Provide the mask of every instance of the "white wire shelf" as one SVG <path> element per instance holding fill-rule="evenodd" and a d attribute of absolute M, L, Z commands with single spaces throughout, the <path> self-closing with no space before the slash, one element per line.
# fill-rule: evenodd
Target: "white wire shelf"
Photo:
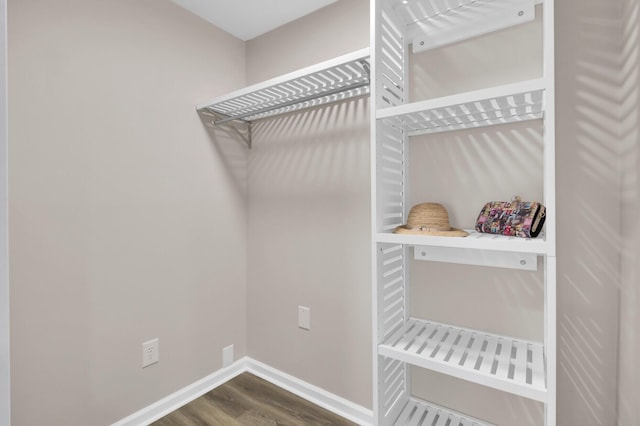
<path fill-rule="evenodd" d="M 475 419 L 425 401 L 414 398 L 410 398 L 397 419 L 394 423 L 394 426 L 417 425 L 444 426 L 492 426 L 491 424 Z"/>
<path fill-rule="evenodd" d="M 502 124 L 521 121 L 540 119 L 544 117 L 544 95 L 545 85 L 543 79 L 537 79 L 438 98 L 386 108 L 377 111 L 376 118 L 384 120 L 390 125 L 403 128 L 410 136 Z"/>
<path fill-rule="evenodd" d="M 540 234 L 538 237 L 529 239 L 517 237 L 510 237 L 498 235 L 481 233 L 467 229 L 468 237 L 446 237 L 415 235 L 384 233 L 377 233 L 375 237 L 376 243 L 390 243 L 414 246 L 443 247 L 507 252 L 526 253 L 541 255 L 546 255 L 548 251 L 548 246 L 544 234 Z"/>
<path fill-rule="evenodd" d="M 200 111 L 205 111 L 216 114 L 215 124 L 221 124 L 229 121 L 238 120 L 250 121 L 343 100 L 369 93 L 370 68 L 369 49 L 367 48 L 248 87 L 214 99 L 196 107 Z"/>
<path fill-rule="evenodd" d="M 538 343 L 421 320 L 411 318 L 385 342 L 378 347 L 380 355 L 462 379 L 542 402 L 546 402 L 547 396 L 545 381 L 545 362 L 543 345 Z"/>

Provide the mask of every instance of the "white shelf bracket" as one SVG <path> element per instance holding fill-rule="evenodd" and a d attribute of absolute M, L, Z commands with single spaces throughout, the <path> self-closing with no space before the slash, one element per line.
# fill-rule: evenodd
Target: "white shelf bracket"
<path fill-rule="evenodd" d="M 457 8 L 451 9 L 411 24 L 411 30 L 415 33 L 412 41 L 413 53 L 417 53 L 486 34 L 506 28 L 532 21 L 535 17 L 535 0 L 495 0 L 471 2 Z"/>
<path fill-rule="evenodd" d="M 237 136 L 246 144 L 249 149 L 252 149 L 252 124 L 250 121 L 229 117 L 219 112 L 209 109 L 200 109 L 202 110 L 197 110 L 201 115 L 210 117 L 208 121 L 211 126 L 215 126 L 233 121 L 234 120 L 241 122 L 247 126 L 246 132 L 244 134 L 236 125 L 227 126 L 227 128 L 233 132 Z M 219 122 L 224 119 L 224 122 Z"/>
<path fill-rule="evenodd" d="M 369 81 L 370 83 L 371 73 L 369 62 L 368 62 L 365 60 L 360 60 L 359 62 L 362 67 L 366 73 Z"/>
<path fill-rule="evenodd" d="M 472 265 L 485 266 L 532 271 L 537 271 L 537 255 L 529 253 L 522 253 L 501 251 L 481 250 L 447 247 L 419 246 L 414 246 L 414 259 L 421 260 Z"/>

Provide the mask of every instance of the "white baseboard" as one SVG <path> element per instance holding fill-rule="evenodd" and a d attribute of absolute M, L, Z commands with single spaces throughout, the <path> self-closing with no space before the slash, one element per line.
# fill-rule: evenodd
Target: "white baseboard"
<path fill-rule="evenodd" d="M 240 374 L 244 372 L 249 372 L 299 396 L 317 405 L 360 425 L 367 426 L 374 424 L 372 411 L 331 393 L 250 358 L 245 357 L 226 367 L 148 406 L 113 424 L 112 426 L 143 426 L 148 425 L 175 410 L 223 384 Z"/>
<path fill-rule="evenodd" d="M 246 371 L 246 358 L 239 360 L 227 367 L 217 371 L 206 377 L 192 384 L 187 386 L 164 398 L 140 410 L 113 424 L 112 426 L 145 426 L 159 419 L 230 380 L 240 374 Z"/>
<path fill-rule="evenodd" d="M 368 426 L 373 424 L 373 415 L 372 411 L 345 399 L 276 369 L 247 357 L 247 371 L 299 396 L 317 405 L 360 425 Z"/>

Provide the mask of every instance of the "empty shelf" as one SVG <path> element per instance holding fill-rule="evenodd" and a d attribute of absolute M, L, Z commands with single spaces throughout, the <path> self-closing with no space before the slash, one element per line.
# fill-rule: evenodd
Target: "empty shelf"
<path fill-rule="evenodd" d="M 380 233 L 376 234 L 376 242 L 381 243 L 391 243 L 415 246 L 447 247 L 469 249 L 500 251 L 535 254 L 542 255 L 548 254 L 548 246 L 543 233 L 536 238 L 529 239 L 517 237 L 508 237 L 499 235 L 479 233 L 475 231 L 466 229 L 470 236 L 464 237 L 443 237 L 385 233 Z"/>
<path fill-rule="evenodd" d="M 394 423 L 394 426 L 416 425 L 443 426 L 490 426 L 489 424 L 463 415 L 421 400 L 410 398 L 398 418 Z"/>
<path fill-rule="evenodd" d="M 545 369 L 544 352 L 542 344 L 466 329 L 411 318 L 383 344 L 379 346 L 379 354 L 388 357 L 445 374 L 539 401 L 545 402 L 547 397 L 545 381 Z"/>
<path fill-rule="evenodd" d="M 400 127 L 407 131 L 410 136 L 424 134 L 480 127 L 528 120 L 541 119 L 544 115 L 544 83 L 542 79 L 528 81 L 485 89 L 382 109 L 377 112 L 376 118 L 386 120 L 391 126 Z"/>
<path fill-rule="evenodd" d="M 196 108 L 200 111 L 207 111 L 216 114 L 219 118 L 213 123 L 218 124 L 233 120 L 254 120 L 347 99 L 369 93 L 369 49 L 367 48 L 288 74 L 272 79 L 214 99 Z"/>

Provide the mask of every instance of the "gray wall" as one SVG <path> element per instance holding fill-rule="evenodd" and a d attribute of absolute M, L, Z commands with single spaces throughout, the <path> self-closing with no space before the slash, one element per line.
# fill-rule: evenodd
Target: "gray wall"
<path fill-rule="evenodd" d="M 253 150 L 249 153 L 230 135 L 202 124 L 192 105 L 231 90 L 369 45 L 368 0 L 344 0 L 244 44 L 165 1 L 31 0 L 9 1 L 10 176 L 11 329 L 13 425 L 112 423 L 221 367 L 221 348 L 234 342 L 237 357 L 246 354 L 361 405 L 371 407 L 371 369 L 368 100 L 360 99 L 256 123 Z M 558 141 L 558 425 L 615 425 L 633 425 L 640 418 L 638 372 L 638 209 L 638 4 L 637 0 L 558 0 L 556 5 Z M 468 44 L 439 51 L 434 80 L 413 80 L 414 96 L 434 95 L 434 90 L 469 90 L 489 82 L 536 76 L 538 58 L 523 55 L 520 46 L 540 34 L 534 24 Z M 486 273 L 482 269 L 418 263 L 413 266 L 418 275 L 447 277 L 450 284 L 437 296 L 451 300 L 464 291 L 467 305 L 492 295 L 508 305 L 501 313 L 477 311 L 487 329 L 536 338 L 541 336 L 540 274 L 502 273 L 469 287 L 468 274 Z M 476 414 L 533 424 L 541 417 L 541 405 L 424 371 L 416 373 L 415 392 Z M 516 125 L 487 131 L 487 139 L 527 136 L 532 141 L 531 164 L 516 156 L 504 141 L 494 142 L 490 149 L 510 154 L 485 166 L 524 169 L 523 182 L 536 181 L 539 131 Z M 484 71 L 463 80 L 464 70 L 489 68 L 482 52 L 497 45 L 514 66 L 497 74 Z M 455 159 L 480 153 L 469 132 L 442 136 Z M 161 364 L 144 370 L 140 369 L 140 342 L 160 336 Z M 311 332 L 296 327 L 298 305 L 311 306 Z M 467 227 L 473 216 L 454 200 L 451 221 Z M 465 186 L 458 162 L 448 169 L 455 186 Z M 414 143 L 416 154 L 438 144 L 426 137 Z M 415 306 L 446 320 L 440 304 Z M 533 184 L 526 194 L 535 199 L 541 189 Z M 496 199 L 512 188 L 494 187 Z M 435 197 L 437 192 L 414 193 L 416 198 Z M 34 389 L 61 389 L 65 392 L 36 393 Z M 464 325 L 472 316 L 455 316 Z"/>
<path fill-rule="evenodd" d="M 620 103 L 621 1 L 589 0 L 585 1 L 556 1 L 557 172 L 558 240 L 557 248 L 558 268 L 558 425 L 611 425 L 616 423 L 616 409 L 620 266 L 619 240 L 620 230 L 620 186 L 621 182 Z"/>
<path fill-rule="evenodd" d="M 363 406 L 371 407 L 371 360 L 369 206 L 369 103 L 367 98 L 360 98 L 321 108 L 309 110 L 259 122 L 254 127 L 254 145 L 249 155 L 248 312 L 248 348 L 250 356 Z M 344 0 L 247 43 L 247 73 L 250 81 L 268 78 L 366 47 L 369 43 L 368 0 Z M 305 331 L 297 327 L 297 305 L 311 307 L 311 331 Z"/>
<path fill-rule="evenodd" d="M 0 426 L 8 426 L 10 421 L 10 351 L 9 344 L 10 340 L 9 331 L 9 292 L 8 269 L 8 210 L 7 203 L 8 191 L 7 130 L 7 67 L 6 34 L 6 0 L 0 0 L 0 49 Z"/>
<path fill-rule="evenodd" d="M 618 398 L 618 426 L 637 425 L 640 418 L 640 367 L 637 362 L 640 346 L 640 224 L 636 218 L 640 209 L 640 40 L 640 2 L 636 0 L 624 0 L 622 12 L 623 35 L 622 66 L 622 88 L 621 99 L 623 124 L 622 131 L 622 177 L 621 254 L 620 341 L 620 354 Z"/>
<path fill-rule="evenodd" d="M 369 46 L 369 0 L 341 0 L 337 2 L 261 36 L 248 41 L 246 45 L 247 57 L 247 83 L 252 84 L 342 55 Z"/>
<path fill-rule="evenodd" d="M 193 105 L 245 85 L 245 44 L 165 0 L 66 0 L 54 2 L 42 0 L 13 0 L 9 2 L 10 230 L 12 421 L 13 426 L 45 424 L 58 425 L 110 424 L 221 368 L 223 347 L 234 343 L 237 358 L 246 354 L 246 193 L 237 166 L 243 167 L 244 147 L 227 137 L 208 133 Z M 160 364 L 141 369 L 141 343 L 157 336 L 160 340 Z"/>

